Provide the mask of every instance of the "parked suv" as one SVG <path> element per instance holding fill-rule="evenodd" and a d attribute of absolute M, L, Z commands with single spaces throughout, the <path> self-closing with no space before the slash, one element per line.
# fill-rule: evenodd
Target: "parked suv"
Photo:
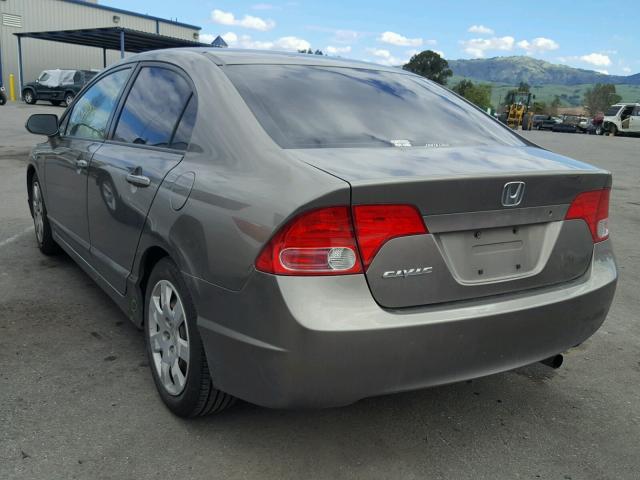
<path fill-rule="evenodd" d="M 539 148 L 440 85 L 401 69 L 330 57 L 213 48 L 152 51 L 129 57 L 94 78 L 62 116 L 33 114 L 26 129 L 50 138 L 33 149 L 25 175 L 38 248 L 46 255 L 63 249 L 97 282 L 144 333 L 151 374 L 164 403 L 179 416 L 194 416 L 220 411 L 239 398 L 267 407 L 328 407 L 348 404 L 364 397 L 440 385 L 509 370 L 553 357 L 583 342 L 602 325 L 612 301 L 618 276 L 607 225 L 611 174 L 604 170 Z"/>
<path fill-rule="evenodd" d="M 56 69 L 43 71 L 35 82 L 27 83 L 22 90 L 22 98 L 28 104 L 34 104 L 39 100 L 48 100 L 54 105 L 60 105 L 63 101 L 68 107 L 75 97 L 85 84 L 89 82 L 98 72 L 90 70 L 66 70 Z"/>
<path fill-rule="evenodd" d="M 613 135 L 620 133 L 629 133 L 640 134 L 640 103 L 618 103 L 610 107 L 605 113 L 603 123 L 603 127 L 605 131 Z"/>

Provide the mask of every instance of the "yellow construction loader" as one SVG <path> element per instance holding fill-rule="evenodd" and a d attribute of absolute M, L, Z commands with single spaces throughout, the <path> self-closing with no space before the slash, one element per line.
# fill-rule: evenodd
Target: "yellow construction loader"
<path fill-rule="evenodd" d="M 520 126 L 524 130 L 531 130 L 532 126 L 532 114 L 530 114 L 530 108 L 533 96 L 528 92 L 509 92 L 505 100 L 505 105 L 504 112 L 502 116 L 503 121 L 510 127 L 517 130 Z"/>

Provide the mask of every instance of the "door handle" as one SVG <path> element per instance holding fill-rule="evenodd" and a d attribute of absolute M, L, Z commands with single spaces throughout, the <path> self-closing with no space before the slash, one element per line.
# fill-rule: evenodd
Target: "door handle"
<path fill-rule="evenodd" d="M 138 187 L 147 187 L 151 184 L 150 178 L 146 176 L 137 174 L 132 172 L 126 175 L 126 181 L 131 184 Z"/>

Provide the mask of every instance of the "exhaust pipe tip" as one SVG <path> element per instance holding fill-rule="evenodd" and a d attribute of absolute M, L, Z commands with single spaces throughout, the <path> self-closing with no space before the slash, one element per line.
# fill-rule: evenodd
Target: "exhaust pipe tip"
<path fill-rule="evenodd" d="M 557 354 L 541 361 L 540 363 L 544 364 L 554 369 L 558 369 L 563 363 L 563 355 L 561 354 Z"/>

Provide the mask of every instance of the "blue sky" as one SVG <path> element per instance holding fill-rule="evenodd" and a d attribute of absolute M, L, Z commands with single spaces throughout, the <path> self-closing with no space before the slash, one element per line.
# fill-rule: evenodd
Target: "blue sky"
<path fill-rule="evenodd" d="M 209 41 L 220 33 L 231 46 L 246 48 L 260 48 L 290 50 L 309 46 L 336 55 L 394 65 L 404 64 L 413 53 L 427 49 L 439 51 L 448 59 L 487 57 L 511 55 L 530 55 L 547 61 L 623 75 L 640 72 L 640 23 L 632 5 L 637 1 L 567 0 L 524 2 L 501 0 L 485 1 L 459 0 L 454 2 L 436 1 L 334 1 L 231 1 L 187 0 L 160 2 L 156 0 L 100 0 L 103 4 L 202 26 L 201 39 Z"/>

